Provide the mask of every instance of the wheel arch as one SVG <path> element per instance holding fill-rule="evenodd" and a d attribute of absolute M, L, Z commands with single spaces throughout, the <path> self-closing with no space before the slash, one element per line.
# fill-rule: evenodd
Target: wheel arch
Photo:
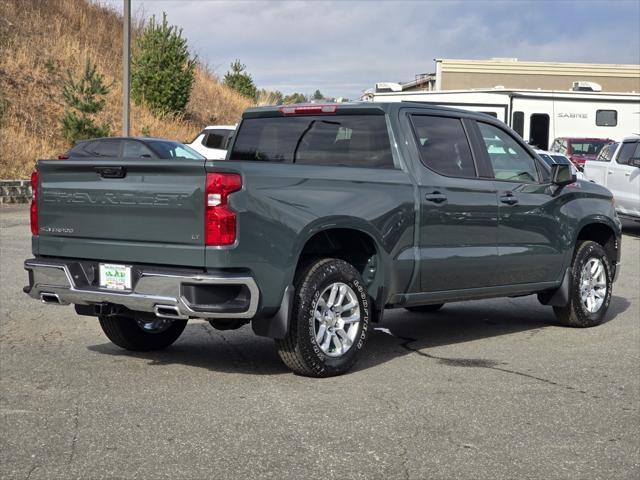
<path fill-rule="evenodd" d="M 339 258 L 353 265 L 360 273 L 377 310 L 381 311 L 384 307 L 384 301 L 385 287 L 388 283 L 388 253 L 383 249 L 381 240 L 376 230 L 369 224 L 361 219 L 342 217 L 338 219 L 325 219 L 321 222 L 310 225 L 305 229 L 304 233 L 300 235 L 296 250 L 294 275 L 297 270 L 311 259 L 323 257 Z"/>

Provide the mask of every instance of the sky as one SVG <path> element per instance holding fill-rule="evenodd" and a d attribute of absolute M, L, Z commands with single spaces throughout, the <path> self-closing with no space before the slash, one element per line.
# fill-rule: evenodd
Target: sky
<path fill-rule="evenodd" d="M 640 64 L 640 0 L 527 1 L 523 0 L 409 1 L 314 1 L 132 0 L 132 15 L 148 17 L 166 12 L 170 23 L 180 26 L 194 53 L 221 78 L 236 58 L 241 60 L 259 88 L 309 94 L 318 89 L 327 97 L 342 96 L 357 100 L 364 90 L 373 88 L 377 81 L 403 82 L 413 80 L 416 74 L 435 72 L 435 58 L 484 59 L 495 57 L 517 58 L 521 60 L 597 63 Z M 121 11 L 123 0 L 96 0 Z"/>

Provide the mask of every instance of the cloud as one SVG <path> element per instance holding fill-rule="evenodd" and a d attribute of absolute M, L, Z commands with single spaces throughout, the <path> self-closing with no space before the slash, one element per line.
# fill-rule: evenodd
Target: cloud
<path fill-rule="evenodd" d="M 640 14 L 640 3 L 636 1 L 595 2 L 500 1 L 496 2 L 474 1 L 423 2 L 417 1 L 345 1 L 289 2 L 267 1 L 168 1 L 133 0 L 132 11 L 143 11 L 145 15 L 168 13 L 170 22 L 181 26 L 195 52 L 221 76 L 236 57 L 247 66 L 259 87 L 308 93 L 318 88 L 327 95 L 357 97 L 361 91 L 380 81 L 405 81 L 413 79 L 416 74 L 434 71 L 434 58 L 473 58 L 514 57 L 524 60 L 568 61 L 602 63 L 640 63 L 640 34 L 636 24 Z"/>

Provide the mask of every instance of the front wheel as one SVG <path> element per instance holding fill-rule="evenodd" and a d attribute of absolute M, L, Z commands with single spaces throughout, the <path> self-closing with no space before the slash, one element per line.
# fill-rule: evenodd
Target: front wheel
<path fill-rule="evenodd" d="M 569 289 L 569 304 L 563 307 L 554 307 L 554 311 L 558 319 L 563 325 L 575 327 L 590 327 L 599 325 L 603 320 L 610 303 L 612 292 L 612 269 L 610 261 L 603 247 L 598 243 L 591 241 L 585 241 L 578 245 L 572 265 Z"/>
<path fill-rule="evenodd" d="M 187 320 L 174 320 L 152 317 L 140 316 L 135 318 L 120 315 L 116 316 L 102 316 L 98 318 L 103 331 L 112 342 L 122 348 L 132 351 L 148 351 L 164 349 L 175 342 L 182 333 L 187 324 Z"/>
<path fill-rule="evenodd" d="M 325 377 L 337 375 L 347 372 L 355 363 L 367 339 L 370 327 L 371 306 L 369 296 L 358 271 L 350 264 L 342 260 L 328 258 L 315 261 L 297 274 L 294 284 L 296 290 L 289 329 L 284 339 L 276 341 L 278 352 L 283 362 L 297 374 L 314 377 Z"/>

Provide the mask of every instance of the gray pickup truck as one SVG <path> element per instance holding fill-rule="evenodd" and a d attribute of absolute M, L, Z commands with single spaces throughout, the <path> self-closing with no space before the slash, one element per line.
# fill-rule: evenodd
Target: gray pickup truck
<path fill-rule="evenodd" d="M 381 321 L 385 308 L 401 308 L 428 313 L 454 301 L 537 294 L 541 303 L 552 306 L 560 323 L 577 327 L 597 326 L 606 314 L 619 264 L 621 227 L 608 189 L 575 179 L 568 165 L 547 166 L 511 129 L 487 115 L 413 103 L 301 105 L 246 110 L 225 161 L 207 161 L 195 159 L 97 158 L 39 161 L 32 178 L 34 193 L 31 214 L 33 258 L 24 261 L 30 284 L 23 289 L 33 298 L 52 304 L 75 304 L 76 313 L 96 317 L 111 342 L 130 350 L 164 349 L 178 339 L 189 319 L 204 319 L 217 329 L 234 329 L 250 322 L 256 334 L 274 338 L 281 359 L 297 374 L 321 377 L 344 373 L 356 362 L 375 323 Z"/>

